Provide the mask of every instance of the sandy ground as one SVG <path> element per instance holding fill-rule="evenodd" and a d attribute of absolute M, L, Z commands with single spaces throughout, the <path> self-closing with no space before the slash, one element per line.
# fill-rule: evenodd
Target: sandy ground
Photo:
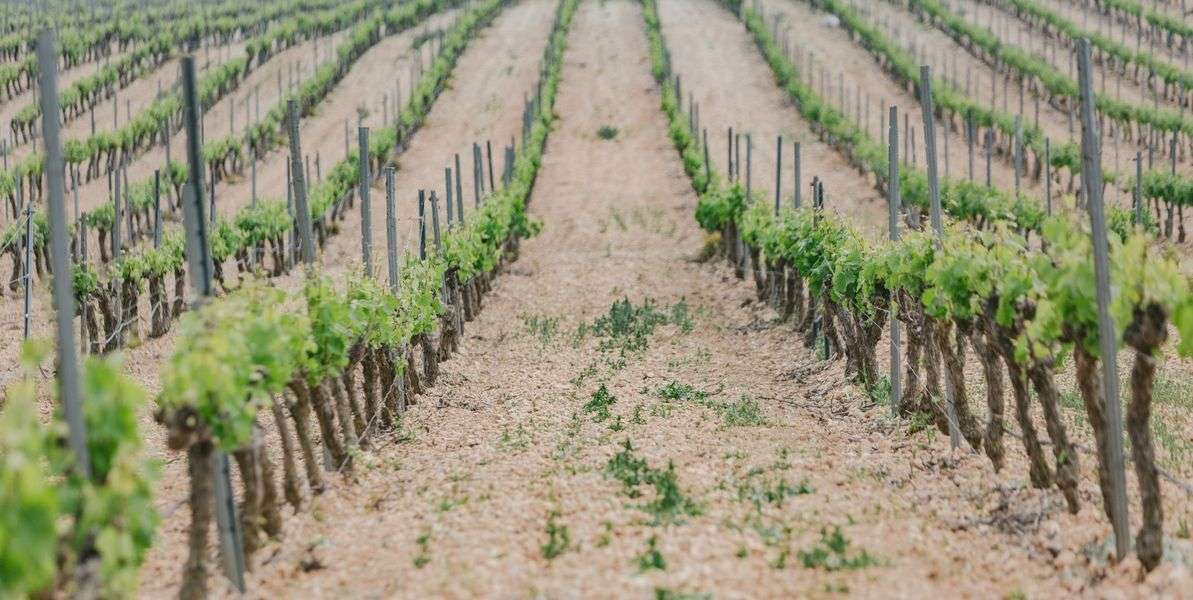
<path fill-rule="evenodd" d="M 824 597 L 850 593 L 865 597 L 1179 597 L 1191 582 L 1188 567 L 1166 565 L 1138 585 L 1132 563 L 1107 570 L 1097 555 L 1108 529 L 1091 507 L 1074 517 L 1058 512 L 1058 497 L 1026 493 L 1021 484 L 992 477 L 980 459 L 964 455 L 951 459 L 940 436 L 910 435 L 839 377 L 839 365 L 827 368 L 795 343 L 792 333 L 749 300 L 753 290 L 720 267 L 691 260 L 703 241 L 690 216 L 696 200 L 671 149 L 649 68 L 639 9 L 630 1 L 585 2 L 576 16 L 556 111 L 559 115 L 533 198 L 532 210 L 547 226 L 498 281 L 480 317 L 469 325 L 461 353 L 443 365 L 443 379 L 404 419 L 402 432 L 365 456 L 348 482 L 339 482 L 286 524 L 286 539 L 262 553 L 270 558 L 250 576 L 251 597 L 644 597 L 666 591 L 729 597 Z M 624 367 L 594 339 L 573 334 L 624 296 L 638 306 L 650 298 L 667 313 L 682 301 L 689 313 L 690 332 L 673 320 L 648 337 L 645 351 L 629 353 Z M 645 508 L 658 499 L 648 484 L 635 499 L 602 472 L 627 440 L 653 470 L 673 465 L 678 492 L 699 509 L 657 526 Z M 837 526 L 850 543 L 843 557 L 855 567 L 834 571 L 813 567 L 823 532 Z M 616 397 L 606 419 L 583 408 L 601 384 Z M 672 381 L 701 391 L 704 399 L 663 400 L 657 391 Z M 605 122 L 620 127 L 615 141 L 600 141 L 594 133 Z M 159 596 L 158 580 L 144 595 Z"/>

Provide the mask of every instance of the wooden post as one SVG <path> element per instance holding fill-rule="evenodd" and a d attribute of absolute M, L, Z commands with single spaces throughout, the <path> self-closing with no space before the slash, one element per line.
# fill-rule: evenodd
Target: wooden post
<path fill-rule="evenodd" d="M 456 220 L 462 224 L 464 217 L 462 185 L 462 173 L 460 155 L 456 153 L 454 154 L 455 174 L 455 196 L 457 212 L 456 213 Z"/>
<path fill-rule="evenodd" d="M 968 148 L 968 175 L 970 183 L 974 181 L 974 158 L 975 130 L 972 113 L 972 109 L 967 109 L 965 120 L 967 148 Z"/>
<path fill-rule="evenodd" d="M 474 198 L 474 206 L 479 209 L 483 184 L 482 179 L 483 168 L 481 162 L 479 145 L 474 142 L 472 147 L 473 161 Z"/>
<path fill-rule="evenodd" d="M 732 127 L 728 127 L 727 146 L 727 176 L 730 182 L 734 180 L 735 171 L 733 158 L 734 136 Z"/>
<path fill-rule="evenodd" d="M 778 216 L 780 210 L 781 196 L 781 181 L 782 159 L 782 137 L 777 135 L 776 142 L 776 155 L 775 178 L 774 203 L 775 216 Z"/>
<path fill-rule="evenodd" d="M 496 191 L 494 176 L 492 153 L 492 145 L 491 140 L 486 140 L 486 155 L 488 168 L 489 186 L 490 194 Z"/>
<path fill-rule="evenodd" d="M 1044 162 L 1045 174 L 1045 201 L 1046 215 L 1051 216 L 1052 212 L 1051 175 L 1051 161 L 1050 138 L 1045 138 L 1045 158 Z"/>
<path fill-rule="evenodd" d="M 801 196 L 802 192 L 801 185 L 801 143 L 797 141 L 794 145 L 793 164 L 794 162 L 794 208 L 797 210 L 801 208 Z"/>
<path fill-rule="evenodd" d="M 746 138 L 747 140 L 746 176 L 746 200 L 747 204 L 751 202 L 752 198 L 752 134 L 747 134 Z"/>
<path fill-rule="evenodd" d="M 400 279 L 398 259 L 398 244 L 396 219 L 395 178 L 395 168 L 391 165 L 384 168 L 386 192 L 386 223 L 388 276 L 391 292 L 396 295 L 399 291 L 400 285 Z"/>
<path fill-rule="evenodd" d="M 313 265 L 315 258 L 312 218 L 309 208 L 307 196 L 307 185 L 303 170 L 299 125 L 300 116 L 296 100 L 291 99 L 287 101 L 289 121 L 288 126 L 289 132 L 290 162 L 291 179 L 293 183 L 293 194 L 298 228 L 297 239 L 300 243 L 299 254 L 303 262 L 308 265 Z"/>
<path fill-rule="evenodd" d="M 155 170 L 154 175 L 154 214 L 153 231 L 153 245 L 155 249 L 160 248 L 161 240 L 161 222 L 160 187 L 161 180 L 160 175 L 160 170 Z"/>
<path fill-rule="evenodd" d="M 445 186 L 446 223 L 448 230 L 450 230 L 453 220 L 453 180 L 451 167 L 444 168 Z M 437 211 L 437 204 L 438 198 L 432 190 L 432 198 L 433 218 Z"/>
<path fill-rule="evenodd" d="M 899 240 L 898 221 L 901 201 L 899 179 L 897 106 L 891 106 L 889 110 L 890 114 L 890 124 L 888 146 L 888 227 L 890 240 L 895 241 Z M 889 342 L 890 363 L 889 368 L 891 388 L 890 393 L 890 401 L 893 415 L 898 415 L 900 411 L 901 387 L 901 358 L 900 323 L 896 316 L 898 303 L 892 299 L 888 320 L 891 332 Z"/>
<path fill-rule="evenodd" d="M 920 86 L 920 95 L 925 143 L 925 156 L 927 165 L 928 187 L 931 223 L 936 236 L 937 246 L 941 244 L 943 236 L 943 229 L 937 169 L 934 128 L 934 111 L 932 95 L 930 67 L 923 64 L 920 68 L 921 79 Z M 960 432 L 956 421 L 955 398 L 949 378 L 945 378 L 946 407 L 948 416 L 951 446 L 954 450 L 960 446 Z"/>
<path fill-rule="evenodd" d="M 932 95 L 930 67 L 925 65 L 920 67 L 921 81 L 920 94 L 927 166 L 928 186 L 931 214 L 930 214 L 932 226 L 938 238 L 943 237 L 943 227 L 942 223 L 936 155 L 934 127 L 934 109 Z"/>
<path fill-rule="evenodd" d="M 199 305 L 213 294 L 212 277 L 213 269 L 207 224 L 204 218 L 202 152 L 200 141 L 199 105 L 194 58 L 188 55 L 182 58 L 183 90 L 185 109 L 186 148 L 189 178 L 183 216 L 186 233 L 186 254 L 191 283 L 195 291 L 193 305 Z M 232 488 L 229 462 L 226 453 L 215 451 L 210 466 L 214 471 L 214 490 L 218 535 L 225 574 L 239 591 L 244 592 L 244 574 L 245 565 L 240 526 Z"/>
<path fill-rule="evenodd" d="M 1078 41 L 1077 55 L 1081 101 L 1082 141 L 1082 183 L 1091 220 L 1092 241 L 1097 293 L 1099 336 L 1105 408 L 1104 454 L 1108 476 L 1108 501 L 1114 533 L 1117 559 L 1121 561 L 1127 556 L 1131 549 L 1122 437 L 1122 421 L 1117 364 L 1117 334 L 1110 310 L 1111 292 L 1107 232 L 1102 200 L 1102 179 L 1100 145 L 1094 94 L 1092 90 L 1089 41 L 1083 38 Z"/>
<path fill-rule="evenodd" d="M 1014 187 L 1016 200 L 1020 197 L 1021 185 L 1021 150 L 1022 128 L 1021 116 L 1016 115 L 1014 121 L 1014 134 L 1012 144 L 1012 157 L 1014 177 Z"/>
<path fill-rule="evenodd" d="M 371 223 L 370 182 L 371 177 L 369 151 L 369 128 L 359 126 L 358 131 L 359 155 L 359 190 L 361 206 L 362 231 L 361 235 L 362 251 L 362 259 L 366 277 L 372 277 L 373 271 L 371 253 L 372 248 Z"/>
<path fill-rule="evenodd" d="M 31 198 L 25 205 L 24 213 L 25 229 L 25 252 L 22 278 L 24 295 L 23 326 L 23 339 L 28 340 L 31 334 L 33 271 L 34 256 L 33 251 L 33 202 Z"/>
<path fill-rule="evenodd" d="M 1137 151 L 1135 159 L 1136 172 L 1134 192 L 1134 223 L 1138 226 L 1142 224 L 1144 207 L 1144 200 L 1142 194 L 1142 153 Z"/>

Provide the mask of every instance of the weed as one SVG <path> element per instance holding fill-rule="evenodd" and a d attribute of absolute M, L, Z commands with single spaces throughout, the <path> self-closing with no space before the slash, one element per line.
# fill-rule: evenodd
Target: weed
<path fill-rule="evenodd" d="M 648 539 L 648 544 L 646 550 L 635 558 L 639 572 L 644 572 L 650 570 L 666 570 L 666 563 L 665 559 L 657 547 L 657 537 L 653 535 Z"/>
<path fill-rule="evenodd" d="M 532 440 L 532 435 L 520 422 L 511 433 L 507 428 L 503 428 L 501 437 L 498 446 L 502 449 L 518 451 L 524 450 L 529 447 Z"/>
<path fill-rule="evenodd" d="M 619 432 L 623 430 L 624 426 L 622 423 L 622 419 L 621 415 L 614 415 L 614 419 L 609 422 L 608 429 L 612 432 Z"/>
<path fill-rule="evenodd" d="M 673 463 L 669 461 L 667 470 L 655 470 L 650 473 L 649 482 L 655 487 L 656 497 L 651 501 L 640 507 L 646 512 L 655 516 L 652 525 L 676 523 L 680 522 L 680 516 L 699 516 L 702 512 L 700 506 L 690 499 L 684 497 L 679 487 Z"/>
<path fill-rule="evenodd" d="M 642 405 L 636 406 L 630 419 L 630 423 L 640 425 L 647 423 L 642 413 Z"/>
<path fill-rule="evenodd" d="M 647 348 L 649 338 L 658 326 L 670 323 L 678 325 L 686 334 L 692 326 L 684 300 L 669 308 L 670 315 L 657 307 L 654 301 L 648 298 L 639 306 L 635 306 L 627 297 L 613 302 L 608 313 L 597 318 L 592 324 L 591 331 L 593 335 L 602 339 L 598 346 L 598 350 L 605 352 L 617 351 L 620 359 L 617 364 L 624 365 L 625 357 L 643 352 Z"/>
<path fill-rule="evenodd" d="M 429 550 L 429 545 L 431 538 L 431 530 L 427 528 L 416 540 L 416 544 L 418 548 L 418 554 L 414 557 L 413 562 L 414 567 L 420 569 L 430 562 L 431 558 Z"/>
<path fill-rule="evenodd" d="M 757 401 L 743 394 L 737 402 L 720 404 L 716 407 L 726 427 L 743 426 L 761 426 L 766 424 L 766 420 Z"/>
<path fill-rule="evenodd" d="M 559 515 L 558 511 L 552 511 L 549 515 L 546 525 L 546 533 L 548 537 L 547 543 L 542 546 L 543 555 L 546 559 L 551 560 L 568 550 L 570 546 L 570 535 L 566 525 L 560 525 L 557 521 Z"/>
<path fill-rule="evenodd" d="M 1178 538 L 1187 540 L 1191 538 L 1190 524 L 1188 520 L 1182 518 L 1179 522 L 1178 528 L 1174 534 Z"/>
<path fill-rule="evenodd" d="M 773 481 L 765 479 L 761 470 L 756 469 L 750 471 L 745 480 L 738 483 L 737 490 L 737 500 L 743 502 L 749 502 L 754 505 L 755 511 L 761 512 L 763 505 L 773 505 L 781 508 L 786 498 L 809 494 L 814 492 L 805 480 L 794 485 L 790 484 L 784 479 Z"/>
<path fill-rule="evenodd" d="M 609 125 L 602 125 L 598 130 L 597 134 L 600 139 L 605 140 L 613 140 L 618 134 L 618 129 Z"/>
<path fill-rule="evenodd" d="M 683 592 L 672 590 L 669 588 L 654 588 L 654 596 L 655 600 L 712 600 L 713 596 L 709 593 L 697 592 Z"/>
<path fill-rule="evenodd" d="M 747 547 L 743 545 L 739 547 L 737 551 L 735 552 L 735 556 L 740 559 L 746 559 L 749 555 L 749 551 Z"/>
<path fill-rule="evenodd" d="M 877 405 L 890 405 L 891 382 L 888 376 L 882 376 L 878 381 L 867 387 L 866 391 L 871 401 Z"/>
<path fill-rule="evenodd" d="M 691 318 L 686 300 L 681 298 L 679 301 L 671 306 L 671 314 L 670 319 L 671 323 L 679 327 L 683 333 L 691 333 L 694 329 L 694 323 Z"/>
<path fill-rule="evenodd" d="M 1022 590 L 1016 589 L 1008 593 L 1004 596 L 1004 600 L 1027 600 L 1027 596 Z"/>
<path fill-rule="evenodd" d="M 878 560 L 864 550 L 851 556 L 849 552 L 849 543 L 838 526 L 834 526 L 831 532 L 821 528 L 821 539 L 811 549 L 798 551 L 798 555 L 804 567 L 811 569 L 823 569 L 827 571 L 850 570 L 860 569 L 878 564 Z"/>
<path fill-rule="evenodd" d="M 655 393 L 658 397 L 668 400 L 675 401 L 694 401 L 698 403 L 703 403 L 708 397 L 708 393 L 698 389 L 691 385 L 672 380 L 665 385 L 659 388 Z"/>
<path fill-rule="evenodd" d="M 642 493 L 636 488 L 641 484 L 646 482 L 650 470 L 646 460 L 635 455 L 631 440 L 627 438 L 623 445 L 623 449 L 617 453 L 609 460 L 604 469 L 605 475 L 621 481 L 625 489 L 625 493 L 632 498 L 637 497 Z"/>
<path fill-rule="evenodd" d="M 604 521 L 601 523 L 603 530 L 595 545 L 599 548 L 607 547 L 611 542 L 613 528 L 613 524 L 608 521 Z"/>
<path fill-rule="evenodd" d="M 538 338 L 541 348 L 545 348 L 552 345 L 558 332 L 559 324 L 559 317 L 553 317 L 534 315 L 523 315 L 521 318 L 529 335 Z"/>
<path fill-rule="evenodd" d="M 605 385 L 601 384 L 597 390 L 592 395 L 590 400 L 583 406 L 583 410 L 588 413 L 592 413 L 595 422 L 601 422 L 611 417 L 609 407 L 616 402 L 616 397 L 610 393 Z"/>

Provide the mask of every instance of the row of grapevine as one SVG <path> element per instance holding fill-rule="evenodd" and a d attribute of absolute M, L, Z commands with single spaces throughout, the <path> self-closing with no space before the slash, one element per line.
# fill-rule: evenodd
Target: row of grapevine
<path fill-rule="evenodd" d="M 139 566 L 155 534 L 159 518 L 153 504 L 151 491 L 158 466 L 142 455 L 143 438 L 137 428 L 138 410 L 146 402 L 146 393 L 121 372 L 119 360 L 90 358 L 84 361 L 81 382 L 91 476 L 83 478 L 66 443 L 66 427 L 61 411 L 55 412 L 48 425 L 37 415 L 35 383 L 47 349 L 31 342 L 24 350 L 21 379 L 6 388 L 6 401 L 0 416 L 0 503 L 0 595 L 9 598 L 41 597 L 53 590 L 63 597 L 129 598 L 135 593 Z"/>
<path fill-rule="evenodd" d="M 68 168 L 73 171 L 85 164 L 85 168 L 77 169 L 82 183 L 113 171 L 137 155 L 154 147 L 164 127 L 176 130 L 181 126 L 182 103 L 179 92 L 175 91 L 156 100 L 118 130 L 99 132 L 84 139 L 70 139 L 63 142 Z M 237 88 L 238 84 L 253 70 L 263 65 L 260 61 L 253 65 L 247 56 L 225 62 L 209 70 L 199 84 L 200 100 L 205 110 Z M 37 152 L 4 172 L 0 172 L 0 196 L 10 200 L 15 197 L 17 186 L 24 186 L 27 199 L 39 199 L 44 183 L 44 156 Z M 346 6 L 332 9 L 313 22 L 301 12 L 289 18 L 308 24 L 303 34 L 309 37 L 348 27 L 373 11 L 380 0 L 357 0 Z"/>
<path fill-rule="evenodd" d="M 299 94 L 305 112 L 311 110 L 362 52 L 378 40 L 380 22 L 391 28 L 408 26 L 415 13 L 425 9 L 427 2 L 413 2 L 389 11 L 386 16 L 367 21 L 368 27 L 360 27 L 353 41 L 334 65 L 325 65 Z M 210 142 L 205 149 L 205 163 L 208 167 L 219 166 L 218 172 L 223 175 L 230 171 L 239 172 L 250 147 L 262 153 L 274 145 L 281 134 L 281 116 L 286 103 L 285 98 L 242 139 L 231 136 Z M 135 214 L 134 231 L 124 233 L 135 239 L 148 231 L 159 184 L 161 190 L 172 191 L 175 199 L 181 198 L 181 188 L 188 175 L 182 163 L 171 163 L 165 171 L 163 181 L 136 182 L 129 186 L 127 210 Z M 350 4 L 333 8 L 315 15 L 296 14 L 291 22 L 302 24 L 297 31 L 302 36 L 322 35 L 347 27 L 384 4 L 384 0 L 358 0 Z M 109 260 L 108 240 L 116 214 L 115 203 L 109 201 L 80 216 L 82 228 L 73 231 L 72 239 L 77 251 L 85 241 L 85 230 L 94 231 L 98 237 L 102 262 Z M 151 146 L 156 138 L 156 130 L 149 131 L 149 126 L 134 128 L 147 114 L 161 117 L 163 127 L 176 127 L 181 114 L 181 97 L 174 94 L 154 103 L 136 120 L 120 132 L 98 134 L 89 139 L 88 143 L 102 136 L 115 136 L 134 130 L 141 131 Z M 9 285 L 15 290 L 17 277 L 24 265 L 25 229 L 21 221 L 13 221 L 0 234 L 0 255 L 7 254 L 11 258 L 13 275 Z M 236 59 L 203 79 L 201 101 L 208 106 L 229 90 L 216 93 L 219 82 L 228 81 L 229 73 L 243 73 L 252 63 L 245 59 Z M 40 278 L 48 272 L 46 224 L 43 210 L 38 208 L 32 216 L 35 226 L 33 241 L 36 272 Z M 285 46 L 297 43 L 300 38 L 289 23 L 278 27 L 290 33 L 279 38 L 272 29 L 259 39 Z M 24 163 L 15 167 L 18 173 L 25 172 L 20 180 L 36 181 L 40 191 L 44 178 L 39 155 L 34 157 L 36 164 L 26 169 Z M 0 174 L 0 195 L 6 190 L 15 206 L 16 183 Z M 274 53 L 263 51 L 264 46 L 257 46 L 257 66 Z M 115 155 L 111 155 L 107 162 L 117 165 Z M 68 157 L 73 140 L 66 143 Z M 99 155 L 95 154 L 95 164 L 99 165 Z M 89 276 L 84 281 L 89 282 L 95 279 Z"/>
<path fill-rule="evenodd" d="M 219 20 L 212 21 L 198 17 L 187 20 L 173 21 L 118 60 L 106 64 L 90 75 L 80 78 L 62 91 L 60 105 L 62 112 L 62 122 L 68 122 L 87 113 L 118 90 L 127 86 L 149 72 L 208 37 L 228 40 L 235 37 L 257 35 L 271 22 L 297 15 L 298 19 L 290 20 L 283 26 L 270 30 L 267 36 L 254 39 L 254 47 L 248 50 L 250 64 L 255 54 L 274 47 L 277 39 L 285 37 L 287 43 L 276 44 L 281 48 L 292 45 L 303 31 L 310 29 L 321 20 L 310 12 L 325 13 L 328 20 L 332 15 L 323 12 L 338 5 L 330 0 L 303 0 L 299 2 L 281 2 L 266 5 L 252 13 L 246 14 L 230 22 Z M 10 127 L 17 142 L 23 143 L 34 137 L 36 122 L 40 117 L 40 108 L 35 101 L 20 109 L 10 122 Z"/>
<path fill-rule="evenodd" d="M 991 4 L 1008 6 L 1013 9 L 1017 17 L 1029 23 L 1034 20 L 1036 25 L 1047 35 L 1065 36 L 1071 45 L 1081 38 L 1088 39 L 1101 54 L 1094 56 L 1105 66 L 1114 61 L 1117 65 L 1117 72 L 1126 76 L 1128 65 L 1134 65 L 1133 77 L 1138 80 L 1141 66 L 1164 82 L 1164 97 L 1169 98 L 1185 98 L 1193 87 L 1193 73 L 1187 72 L 1159 59 L 1146 49 L 1134 50 L 1106 35 L 1083 29 L 1059 13 L 1040 4 L 1024 0 L 984 0 Z"/>
<path fill-rule="evenodd" d="M 17 61 L 34 52 L 37 32 L 47 26 L 62 30 L 58 45 L 61 69 L 69 69 L 85 61 L 109 55 L 109 47 L 114 44 L 120 52 L 153 38 L 162 24 L 204 18 L 217 30 L 233 31 L 239 27 L 234 23 L 246 14 L 259 10 L 256 6 L 231 0 L 200 7 L 185 3 L 150 5 L 134 2 L 122 5 L 114 2 L 103 6 L 102 14 L 93 11 L 101 7 L 93 6 L 91 10 L 38 10 L 30 17 L 43 23 L 16 23 L 9 20 L 8 25 L 21 27 L 0 37 L 0 61 Z"/>
<path fill-rule="evenodd" d="M 158 337 L 168 332 L 172 321 L 183 313 L 186 275 L 181 233 L 165 233 L 159 247 L 144 247 L 124 255 L 103 274 L 93 264 L 78 264 L 74 272 L 76 300 L 93 352 L 109 352 L 126 343 L 126 330 L 139 339 L 139 301 L 147 286 L 152 314 L 148 337 Z M 275 108 L 243 139 L 214 140 L 217 148 L 231 142 L 237 153 L 256 140 L 265 140 L 258 151 L 265 152 L 285 134 L 285 108 L 290 100 L 296 100 L 302 116 L 312 113 L 362 55 L 381 40 L 383 29 L 388 36 L 411 29 L 432 14 L 459 4 L 461 0 L 414 0 L 361 23 L 338 52 L 338 62 L 325 64 L 299 90 L 280 99 Z M 295 225 L 284 201 L 267 199 L 230 215 L 219 217 L 212 229 L 210 243 L 217 285 L 224 287 L 224 269 L 230 260 L 241 275 L 261 270 L 279 276 L 292 268 L 296 250 L 290 242 Z M 317 241 L 321 246 L 338 228 L 337 221 L 346 217 L 345 207 L 351 207 L 359 175 L 359 158 L 354 152 L 343 162 L 331 168 L 327 178 L 310 189 L 310 209 Z M 419 128 L 431 104 L 443 88 L 445 76 L 454 64 L 450 62 L 432 70 L 419 86 L 395 126 L 370 137 L 370 172 L 377 172 L 385 157 Z M 152 237 L 155 182 L 151 180 L 132 186 L 126 210 L 133 212 L 134 229 L 123 234 L 134 240 Z M 87 213 L 84 223 L 99 236 L 101 252 L 106 248 L 115 217 L 115 205 L 107 202 L 100 210 Z M 173 163 L 165 181 L 181 197 L 180 189 L 189 174 L 182 163 Z M 166 279 L 173 276 L 174 298 L 170 300 Z"/>
<path fill-rule="evenodd" d="M 876 346 L 889 319 L 896 318 L 908 329 L 905 387 L 896 405 L 903 416 L 924 415 L 946 434 L 953 424 L 973 449 L 984 450 L 997 471 L 1005 465 L 1004 377 L 1010 380 L 1016 416 L 1030 464 L 1029 476 L 1033 487 L 1058 486 L 1072 511 L 1078 510 L 1077 479 L 1079 455 L 1061 419 L 1055 375 L 1072 356 L 1086 413 L 1096 438 L 1101 489 L 1108 494 L 1106 399 L 1098 378 L 1099 356 L 1094 276 L 1088 231 L 1057 218 L 1046 218 L 1040 228 L 1045 250 L 1029 245 L 1017 224 L 993 215 L 991 225 L 980 232 L 957 221 L 946 224 L 943 239 L 921 231 L 918 223 L 898 241 L 871 243 L 846 222 L 822 210 L 822 202 L 798 209 L 775 210 L 760 198 L 749 198 L 740 184 L 725 182 L 698 158 L 701 152 L 675 91 L 653 1 L 644 0 L 651 39 L 652 68 L 661 85 L 672 138 L 701 197 L 695 216 L 702 227 L 729 240 L 725 248 L 748 247 L 760 299 L 769 299 L 784 317 L 796 323 L 809 347 L 815 340 L 814 325 L 846 361 L 846 371 L 868 389 L 880 385 Z M 1160 561 L 1163 514 L 1149 422 L 1156 360 L 1172 325 L 1180 334 L 1179 353 L 1193 355 L 1193 290 L 1180 274 L 1176 258 L 1152 246 L 1141 232 L 1129 229 L 1112 237 L 1113 314 L 1118 328 L 1118 346 L 1133 353 L 1128 428 L 1144 514 L 1135 549 L 1146 569 L 1154 568 Z M 777 73 L 780 85 L 789 88 L 801 86 L 758 12 L 734 6 Z M 970 345 L 982 367 L 989 418 L 983 424 L 970 409 L 964 370 Z M 1049 463 L 1030 411 L 1033 389 L 1041 405 L 1055 462 Z M 821 114 L 826 120 L 809 119 L 815 132 L 836 120 Z M 945 402 L 942 384 L 952 390 L 952 403 Z"/>
<path fill-rule="evenodd" d="M 1008 160 L 1013 160 L 1016 123 L 1015 115 L 989 108 L 969 98 L 942 79 L 937 78 L 932 81 L 936 115 L 950 131 L 958 131 L 966 118 L 972 119 L 976 126 L 992 127 L 998 152 Z M 877 28 L 866 23 L 857 12 L 838 0 L 811 0 L 813 4 L 826 10 L 841 19 L 842 25 L 860 39 L 863 46 L 877 57 L 884 68 L 918 97 L 920 74 L 913 58 Z M 1046 150 L 1042 130 L 1022 123 L 1019 137 L 1026 162 L 1028 150 L 1033 155 L 1031 175 L 1038 179 L 1043 173 L 1043 159 L 1048 156 L 1051 168 L 1068 171 L 1067 191 L 1072 192 L 1076 182 L 1080 180 L 1080 150 L 1077 143 L 1053 144 Z M 1171 210 L 1193 202 L 1186 190 L 1193 189 L 1193 180 L 1180 174 L 1165 176 L 1165 180 L 1173 179 L 1175 183 L 1167 188 L 1148 187 L 1148 193 L 1169 190 L 1162 196 L 1144 196 L 1155 200 L 1167 202 Z M 1018 209 L 1026 209 L 1022 226 L 1029 228 L 1038 225 L 1042 210 L 1038 207 L 1028 208 L 1029 203 L 1015 202 Z M 1134 188 L 1134 178 L 1103 169 L 1103 184 L 1116 183 L 1127 189 Z M 877 173 L 886 173 L 885 153 L 880 147 L 870 145 L 867 154 Z M 1130 213 L 1118 207 L 1109 207 L 1115 222 L 1130 223 Z M 926 197 L 926 185 L 917 185 L 909 189 L 913 196 L 904 196 L 913 202 Z M 865 132 L 843 123 L 844 128 L 856 129 L 857 137 L 865 137 Z M 1154 224 L 1145 224 L 1148 229 L 1158 232 Z M 776 51 L 775 58 L 781 58 L 781 52 Z M 915 4 L 925 0 L 910 0 Z"/>
<path fill-rule="evenodd" d="M 1043 59 L 1027 51 L 1001 42 L 996 35 L 976 26 L 950 11 L 936 0 L 906 0 L 913 12 L 948 34 L 959 44 L 991 65 L 1000 65 L 1014 70 L 1031 85 L 1038 85 L 1040 93 L 1048 93 L 1050 102 L 1074 111 L 1078 104 L 1079 92 L 1077 83 Z M 1186 148 L 1193 139 L 1193 120 L 1174 110 L 1135 105 L 1102 95 L 1096 98 L 1097 108 L 1102 118 L 1116 124 L 1125 136 L 1145 143 L 1147 134 L 1153 131 L 1180 134 L 1183 138 L 1181 145 Z"/>
<path fill-rule="evenodd" d="M 1155 37 L 1160 40 L 1169 48 L 1180 48 L 1188 52 L 1188 45 L 1193 38 L 1193 26 L 1183 19 L 1158 12 L 1152 8 L 1147 8 L 1138 0 L 1093 0 L 1093 5 L 1102 13 L 1116 16 L 1120 19 L 1128 20 L 1133 19 L 1141 33 L 1146 33 L 1150 30 L 1143 27 L 1143 21 L 1147 22 Z"/>
<path fill-rule="evenodd" d="M 181 339 L 164 372 L 158 419 L 168 428 L 172 449 L 187 450 L 191 464 L 192 502 L 191 554 L 186 568 L 183 597 L 202 597 L 205 583 L 203 562 L 210 511 L 203 499 L 211 473 L 202 467 L 216 448 L 233 453 L 245 484 L 241 515 L 246 553 L 251 554 L 266 537 L 276 537 L 281 531 L 280 508 L 283 498 L 297 508 L 303 506 L 304 487 L 317 494 L 324 486 L 318 441 L 331 457 L 333 470 L 351 469 L 355 455 L 381 431 L 399 427 L 401 414 L 423 388 L 434 383 L 439 363 L 458 347 L 461 324 L 480 309 L 480 299 L 505 261 L 513 258 L 518 239 L 535 232 L 524 211 L 550 127 L 567 28 L 577 0 L 562 1 L 543 66 L 540 107 L 524 151 L 517 156 L 511 180 L 464 220 L 438 235 L 425 257 L 409 255 L 402 261 L 399 280 L 386 287 L 368 275 L 353 276 L 342 289 L 309 266 L 301 294 L 293 299 L 262 284 L 250 284 L 183 317 Z M 494 16 L 504 1 L 489 0 L 466 14 L 444 41 L 444 49 L 433 70 L 440 87 L 477 26 Z M 283 467 L 280 479 L 262 449 L 260 414 L 269 413 L 282 436 Z M 424 372 L 415 371 L 414 348 L 422 346 Z M 430 101 L 429 88 L 410 102 L 420 106 Z M 318 436 L 308 430 L 312 411 L 319 430 Z M 296 313 L 283 308 L 296 303 L 302 306 Z M 437 226 L 437 205 L 431 208 Z"/>

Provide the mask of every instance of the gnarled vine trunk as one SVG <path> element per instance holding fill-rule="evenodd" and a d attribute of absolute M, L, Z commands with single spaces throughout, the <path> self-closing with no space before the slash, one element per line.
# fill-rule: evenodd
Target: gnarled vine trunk
<path fill-rule="evenodd" d="M 1135 541 L 1137 556 L 1148 571 L 1159 565 L 1163 550 L 1163 509 L 1157 469 L 1155 465 L 1155 450 L 1150 428 L 1152 397 L 1156 367 L 1155 353 L 1167 339 L 1166 321 L 1168 316 L 1159 304 L 1151 303 L 1144 307 L 1136 309 L 1133 320 L 1125 333 L 1125 340 L 1135 351 L 1131 372 L 1131 398 L 1127 415 L 1127 427 L 1131 442 L 1131 451 L 1140 492 L 1142 509 L 1142 522 Z"/>

